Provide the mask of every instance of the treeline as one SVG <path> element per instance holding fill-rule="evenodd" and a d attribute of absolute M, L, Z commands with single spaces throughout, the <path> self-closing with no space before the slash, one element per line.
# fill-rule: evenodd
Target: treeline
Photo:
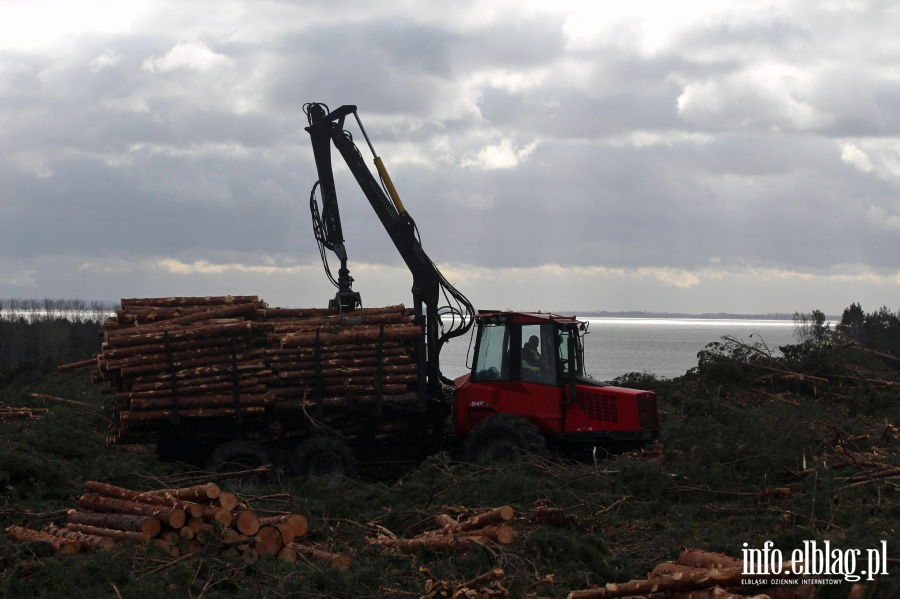
<path fill-rule="evenodd" d="M 97 352 L 99 332 L 114 309 L 113 305 L 96 301 L 45 298 L 41 300 L 33 299 L 16 299 L 0 300 L 0 387 L 5 387 L 15 381 L 27 383 L 54 370 L 57 365 L 89 358 Z"/>
<path fill-rule="evenodd" d="M 857 343 L 870 349 L 895 355 L 900 355 L 900 311 L 894 312 L 885 305 L 873 312 L 865 312 L 860 304 L 854 303 L 843 310 L 840 322 L 833 327 L 824 313 L 819 310 L 814 310 L 809 314 L 794 313 L 796 341 L 802 346 L 811 346 L 820 347 L 834 344 Z"/>

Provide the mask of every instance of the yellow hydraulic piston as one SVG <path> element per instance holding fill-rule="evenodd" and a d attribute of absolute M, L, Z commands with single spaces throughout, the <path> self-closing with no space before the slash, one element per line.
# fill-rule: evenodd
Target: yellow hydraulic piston
<path fill-rule="evenodd" d="M 374 158 L 374 163 L 385 186 L 399 214 L 403 214 L 406 212 L 402 202 L 382 161 L 375 151 L 373 146 L 368 136 L 356 111 L 354 109 L 353 114 Z"/>
<path fill-rule="evenodd" d="M 387 190 L 397 209 L 400 214 L 406 213 L 402 202 L 380 157 L 376 156 L 374 161 L 381 178 L 386 186 Z"/>

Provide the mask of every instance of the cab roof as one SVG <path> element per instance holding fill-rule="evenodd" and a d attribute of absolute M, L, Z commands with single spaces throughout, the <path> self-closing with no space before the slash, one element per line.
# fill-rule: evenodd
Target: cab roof
<path fill-rule="evenodd" d="M 476 319 L 504 321 L 514 324 L 522 324 L 543 323 L 550 322 L 561 325 L 572 324 L 579 324 L 583 322 L 579 320 L 574 316 L 567 316 L 546 312 L 522 312 L 481 310 L 475 317 Z"/>

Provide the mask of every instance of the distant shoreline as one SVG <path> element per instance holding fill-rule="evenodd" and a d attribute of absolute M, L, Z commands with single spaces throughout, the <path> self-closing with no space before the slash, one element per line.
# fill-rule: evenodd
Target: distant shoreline
<path fill-rule="evenodd" d="M 779 313 L 755 314 L 740 314 L 723 312 L 695 314 L 668 312 L 626 311 L 574 311 L 568 310 L 557 313 L 565 315 L 576 315 L 580 317 L 609 318 L 634 318 L 659 319 L 663 318 L 678 319 L 733 320 L 776 320 L 793 321 L 793 314 Z M 840 316 L 827 315 L 827 321 L 840 321 Z"/>

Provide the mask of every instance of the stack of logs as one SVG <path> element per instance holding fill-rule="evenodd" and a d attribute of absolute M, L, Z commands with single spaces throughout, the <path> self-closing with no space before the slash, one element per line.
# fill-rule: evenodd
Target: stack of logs
<path fill-rule="evenodd" d="M 49 410 L 45 408 L 23 407 L 8 406 L 0 401 L 0 421 L 9 420 L 38 420 Z"/>
<path fill-rule="evenodd" d="M 117 419 L 110 438 L 113 443 L 155 442 L 171 426 L 191 425 L 193 432 L 211 437 L 230 435 L 223 422 L 240 425 L 246 435 L 280 435 L 279 423 L 271 417 L 274 410 L 301 412 L 312 406 L 345 406 L 383 402 L 399 403 L 416 401 L 417 380 L 416 343 L 423 331 L 414 321 L 412 312 L 401 305 L 359 310 L 351 315 L 357 322 L 344 318 L 334 310 L 270 308 L 256 296 L 221 296 L 123 299 L 115 317 L 110 318 L 102 334 L 101 352 L 94 359 L 61 366 L 61 371 L 94 365 L 93 380 L 109 384 L 102 392 L 115 395 Z"/>
<path fill-rule="evenodd" d="M 156 545 L 174 557 L 184 553 L 195 553 L 206 547 L 218 548 L 225 555 L 251 562 L 268 553 L 292 563 L 301 555 L 324 561 L 333 567 L 346 569 L 349 565 L 348 557 L 296 542 L 307 534 L 308 526 L 306 518 L 298 514 L 282 514 L 263 517 L 241 505 L 235 495 L 221 492 L 218 486 L 213 484 L 140 492 L 99 482 L 89 481 L 84 484 L 86 493 L 78 499 L 78 509 L 69 510 L 64 522 L 46 526 L 42 531 L 15 526 L 6 529 L 7 536 L 13 541 L 42 543 L 61 553 L 75 553 L 85 550 L 107 549 L 119 542 L 131 543 L 143 546 Z"/>
<path fill-rule="evenodd" d="M 787 575 L 743 575 L 743 560 L 725 555 L 693 549 L 688 549 L 681 554 L 676 562 L 665 562 L 656 566 L 646 579 L 637 579 L 622 583 L 609 583 L 601 588 L 574 591 L 568 594 L 568 599 L 606 599 L 645 596 L 659 597 L 682 596 L 697 599 L 739 599 L 747 597 L 806 599 L 815 596 L 815 587 L 801 581 L 795 584 L 778 585 L 776 579 L 770 587 L 766 583 L 775 579 L 793 578 Z M 752 586 L 745 586 L 746 581 Z"/>

